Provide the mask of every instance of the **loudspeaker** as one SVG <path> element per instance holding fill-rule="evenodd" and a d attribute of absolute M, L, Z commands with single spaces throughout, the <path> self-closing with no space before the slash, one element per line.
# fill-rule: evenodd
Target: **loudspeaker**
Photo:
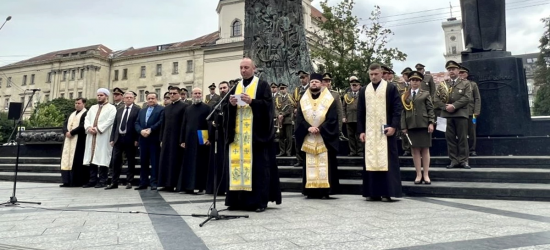
<path fill-rule="evenodd" d="M 23 103 L 17 102 L 10 102 L 9 104 L 8 119 L 13 119 L 15 120 L 20 118 L 21 116 L 22 111 L 23 107 Z"/>

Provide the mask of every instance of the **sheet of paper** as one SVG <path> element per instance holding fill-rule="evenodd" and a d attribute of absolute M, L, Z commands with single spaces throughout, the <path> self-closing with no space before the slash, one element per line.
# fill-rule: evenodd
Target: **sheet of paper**
<path fill-rule="evenodd" d="M 446 132 L 447 120 L 446 118 L 438 117 L 437 116 L 437 121 L 436 121 L 437 123 L 436 130 L 443 132 Z"/>
<path fill-rule="evenodd" d="M 242 94 L 235 94 L 234 96 L 237 100 L 237 105 L 242 106 L 248 105 L 241 99 Z"/>

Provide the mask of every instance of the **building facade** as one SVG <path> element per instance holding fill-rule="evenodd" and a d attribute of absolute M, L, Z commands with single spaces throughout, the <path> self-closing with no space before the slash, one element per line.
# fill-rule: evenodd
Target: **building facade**
<path fill-rule="evenodd" d="M 103 45 L 96 45 L 52 52 L 12 64 L 0 67 L 0 110 L 7 110 L 10 102 L 28 101 L 28 93 L 24 89 L 41 88 L 40 92 L 33 98 L 31 107 L 25 115 L 32 113 L 32 107 L 38 103 L 61 97 L 71 99 L 79 97 L 95 98 L 96 90 L 101 87 L 112 89 L 118 87 L 126 91 L 131 90 L 137 93 L 136 103 L 140 105 L 145 102 L 145 91 L 155 92 L 161 95 L 171 86 L 185 87 L 189 90 L 197 86 L 207 93 L 209 84 L 240 78 L 239 63 L 243 56 L 245 11 L 245 0 L 220 0 L 216 9 L 219 21 L 219 29 L 201 37 L 187 41 L 114 51 Z M 311 6 L 311 0 L 302 0 L 306 34 L 309 38 L 317 29 L 317 20 L 323 16 L 320 11 Z"/>

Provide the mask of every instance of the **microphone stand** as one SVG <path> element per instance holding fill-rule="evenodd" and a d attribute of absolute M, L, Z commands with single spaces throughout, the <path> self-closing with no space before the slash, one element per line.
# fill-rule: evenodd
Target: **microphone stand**
<path fill-rule="evenodd" d="M 40 205 L 42 203 L 40 202 L 36 202 L 18 201 L 16 197 L 16 189 L 19 163 L 20 153 L 21 128 L 23 116 L 25 112 L 29 105 L 32 101 L 36 91 L 39 91 L 36 89 L 34 89 L 31 96 L 19 118 L 14 128 L 14 132 L 17 128 L 18 134 L 16 139 L 17 143 L 17 149 L 15 167 L 14 179 L 12 196 L 11 196 L 9 201 L 5 203 L 0 204 L 1 205 L 7 205 L 5 206 L 11 205 L 9 206 L 19 205 L 19 203 L 34 204 Z"/>
<path fill-rule="evenodd" d="M 217 184 L 217 164 L 218 152 L 217 148 L 218 140 L 219 126 L 224 125 L 223 124 L 216 124 L 215 129 L 215 139 L 213 144 L 214 146 L 214 155 L 213 162 L 214 170 L 213 193 L 214 196 L 212 205 L 207 214 L 192 214 L 192 217 L 207 217 L 207 219 L 198 225 L 201 227 L 209 221 L 213 219 L 217 220 L 228 219 L 245 218 L 249 218 L 249 215 L 221 215 L 218 213 L 224 211 L 228 209 L 217 210 L 216 205 L 217 195 L 219 187 L 221 183 Z M 220 101 L 216 105 L 206 119 L 208 122 L 211 118 L 215 113 L 223 117 L 222 103 L 227 100 L 231 92 L 235 89 L 236 85 L 234 85 Z M 225 160 L 222 164 L 222 179 L 225 172 Z"/>

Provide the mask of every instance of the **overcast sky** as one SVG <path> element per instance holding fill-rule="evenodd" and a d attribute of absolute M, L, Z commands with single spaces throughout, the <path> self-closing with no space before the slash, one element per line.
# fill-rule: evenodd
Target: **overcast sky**
<path fill-rule="evenodd" d="M 53 51 L 97 44 L 103 44 L 114 50 L 136 47 L 150 46 L 192 39 L 217 30 L 218 22 L 216 10 L 218 0 L 160 0 L 156 1 L 146 0 L 63 0 L 29 0 L 7 1 L 3 0 L 0 6 L 0 17 L 1 23 L 9 15 L 14 17 L 0 31 L 0 65 L 12 63 L 34 56 Z M 390 47 L 397 47 L 408 55 L 406 62 L 394 62 L 394 68 L 398 73 L 405 67 L 421 62 L 432 72 L 443 71 L 445 62 L 443 55 L 445 51 L 441 22 L 450 16 L 448 7 L 449 1 L 433 0 L 394 0 L 388 1 L 356 0 L 355 14 L 367 20 L 375 4 L 380 4 L 386 25 L 394 31 L 395 35 L 391 38 Z M 543 26 L 539 19 L 550 16 L 550 4 L 545 0 L 507 0 L 507 49 L 514 54 L 538 52 L 538 41 L 543 31 Z M 451 0 L 455 17 L 460 16 L 459 0 Z M 314 0 L 313 5 L 319 8 L 319 0 Z M 330 0 L 329 4 L 335 4 L 340 0 Z"/>

